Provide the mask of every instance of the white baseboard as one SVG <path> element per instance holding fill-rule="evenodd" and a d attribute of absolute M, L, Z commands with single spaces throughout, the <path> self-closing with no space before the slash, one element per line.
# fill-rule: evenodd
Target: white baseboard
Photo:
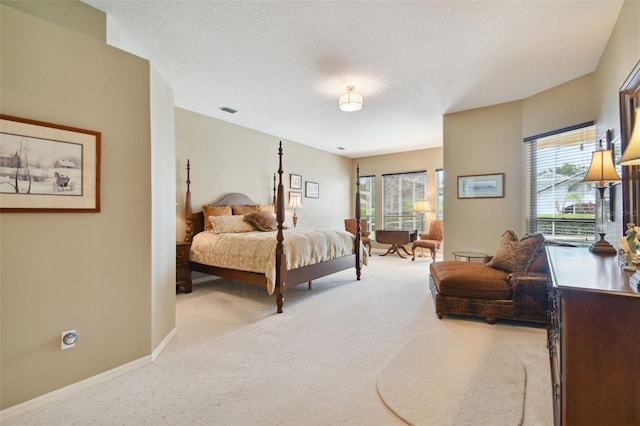
<path fill-rule="evenodd" d="M 154 351 L 153 351 L 151 355 L 152 361 L 155 361 L 168 344 L 173 338 L 177 333 L 177 329 L 175 326 L 167 335 Z"/>
<path fill-rule="evenodd" d="M 150 356 L 146 356 L 99 374 L 43 395 L 0 411 L 0 420 L 5 421 L 62 399 L 66 397 L 77 393 L 94 386 L 116 378 L 153 363 L 177 333 L 175 326 L 167 335 Z"/>
<path fill-rule="evenodd" d="M 152 356 L 146 356 L 136 360 L 72 384 L 30 400 L 5 409 L 0 412 L 0 418 L 4 421 L 42 407 L 48 404 L 59 400 L 63 398 L 131 372 L 152 363 Z"/>

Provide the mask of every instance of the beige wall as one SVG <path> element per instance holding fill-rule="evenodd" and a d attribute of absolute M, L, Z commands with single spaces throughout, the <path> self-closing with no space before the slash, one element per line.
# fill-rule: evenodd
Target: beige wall
<path fill-rule="evenodd" d="M 540 134 L 578 124 L 595 120 L 596 116 L 596 106 L 594 102 L 594 73 L 586 75 L 530 97 L 522 101 L 522 138 Z"/>
<path fill-rule="evenodd" d="M 269 204 L 273 196 L 273 175 L 278 169 L 278 146 L 280 138 L 176 107 L 176 178 L 177 210 L 176 239 L 184 239 L 184 200 L 186 189 L 186 163 L 188 158 L 191 163 L 191 189 L 193 212 L 200 211 L 203 204 L 214 202 L 229 192 L 242 192 L 259 204 Z M 351 184 L 356 182 L 350 159 L 283 139 L 283 181 L 287 198 L 289 191 L 289 173 L 302 175 L 303 185 L 303 208 L 297 211 L 299 227 L 315 227 L 344 228 L 343 219 L 349 214 Z M 314 199 L 304 197 L 304 181 L 319 182 L 320 198 Z"/>
<path fill-rule="evenodd" d="M 604 134 L 607 129 L 611 129 L 614 144 L 620 147 L 620 132 L 619 97 L 618 93 L 622 85 L 640 59 L 640 2 L 633 2 L 627 1 L 623 5 L 616 25 L 595 73 L 594 92 L 598 135 Z M 610 225 L 607 232 L 607 240 L 614 244 L 627 229 L 622 219 L 621 186 L 617 186 L 618 204 L 616 212 L 616 223 Z"/>
<path fill-rule="evenodd" d="M 7 5 L 13 8 L 68 29 L 70 29 L 104 42 L 106 38 L 106 24 L 105 13 L 86 4 L 76 0 L 57 0 L 53 1 L 49 0 L 1 0 L 0 3 Z"/>
<path fill-rule="evenodd" d="M 427 196 L 432 207 L 435 208 L 436 204 L 435 200 L 436 194 L 436 179 L 435 175 L 436 169 L 443 169 L 443 151 L 441 147 L 435 148 L 364 157 L 353 160 L 353 172 L 355 175 L 356 167 L 359 164 L 361 176 L 375 176 L 376 212 L 375 224 L 377 229 L 383 229 L 383 195 L 382 174 L 409 172 L 421 170 L 427 170 Z M 352 195 L 351 211 L 354 211 L 355 199 L 355 185 L 352 190 Z M 435 211 L 432 213 L 427 213 L 425 217 L 427 222 L 431 219 L 435 218 Z M 373 241 L 373 247 L 386 247 L 386 245 L 381 245 Z"/>
<path fill-rule="evenodd" d="M 150 71 L 148 62 L 108 46 L 100 41 L 33 17 L 5 5 L 0 5 L 0 91 L 2 113 L 102 132 L 102 211 L 98 213 L 0 213 L 1 379 L 1 408 L 6 408 L 149 355 L 152 349 L 151 293 L 151 218 Z M 60 351 L 60 332 L 75 328 L 80 336 L 76 348 Z M 174 229 L 171 225 L 169 236 L 172 246 Z"/>
<path fill-rule="evenodd" d="M 525 137 L 592 120 L 596 122 L 599 136 L 609 129 L 613 129 L 614 141 L 619 143 L 619 121 L 618 90 L 640 57 L 640 2 L 625 1 L 612 35 L 595 72 L 518 102 L 446 115 L 444 119 L 445 217 L 445 258 L 451 258 L 450 251 L 460 249 L 472 249 L 494 254 L 501 233 L 508 228 L 514 229 L 520 236 L 524 231 L 523 193 L 524 147 L 522 141 Z M 474 173 L 479 171 L 488 172 L 507 170 L 507 195 L 504 200 L 456 200 L 456 175 Z M 622 224 L 611 224 L 606 238 L 614 243 L 622 232 Z M 480 132 L 475 128 L 481 125 Z"/>
<path fill-rule="evenodd" d="M 444 231 L 445 259 L 451 259 L 451 252 L 460 250 L 492 253 L 504 229 L 513 229 L 519 232 L 523 227 L 523 212 L 522 193 L 523 183 L 521 155 L 522 149 L 521 129 L 522 125 L 522 105 L 520 101 L 446 115 L 444 121 Z M 472 199 L 457 199 L 457 176 L 501 173 L 505 173 L 504 198 Z"/>

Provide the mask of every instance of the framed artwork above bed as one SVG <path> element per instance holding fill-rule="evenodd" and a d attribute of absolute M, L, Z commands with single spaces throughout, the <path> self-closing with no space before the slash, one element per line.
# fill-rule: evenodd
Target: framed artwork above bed
<path fill-rule="evenodd" d="M 302 189 L 302 179 L 301 175 L 294 174 L 290 174 L 290 188 L 293 189 Z"/>
<path fill-rule="evenodd" d="M 319 184 L 315 182 L 306 181 L 305 184 L 305 197 L 308 198 L 319 198 Z"/>

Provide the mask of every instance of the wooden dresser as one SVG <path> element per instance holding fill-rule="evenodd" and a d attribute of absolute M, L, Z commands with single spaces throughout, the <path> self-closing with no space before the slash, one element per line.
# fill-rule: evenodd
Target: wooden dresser
<path fill-rule="evenodd" d="M 554 404 L 554 425 L 570 426 L 601 425 L 640 425 L 640 295 L 637 288 L 632 288 L 629 284 L 630 273 L 623 271 L 616 257 L 600 257 L 592 254 L 585 248 L 574 248 L 550 246 L 547 251 L 551 274 L 550 309 L 550 323 L 548 334 Z"/>

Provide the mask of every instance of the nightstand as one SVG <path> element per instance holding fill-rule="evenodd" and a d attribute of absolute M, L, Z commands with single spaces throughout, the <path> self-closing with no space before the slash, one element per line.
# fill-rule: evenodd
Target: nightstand
<path fill-rule="evenodd" d="M 189 262 L 190 242 L 176 242 L 176 288 L 183 287 L 186 294 L 192 292 L 192 288 L 191 273 L 189 269 Z"/>

